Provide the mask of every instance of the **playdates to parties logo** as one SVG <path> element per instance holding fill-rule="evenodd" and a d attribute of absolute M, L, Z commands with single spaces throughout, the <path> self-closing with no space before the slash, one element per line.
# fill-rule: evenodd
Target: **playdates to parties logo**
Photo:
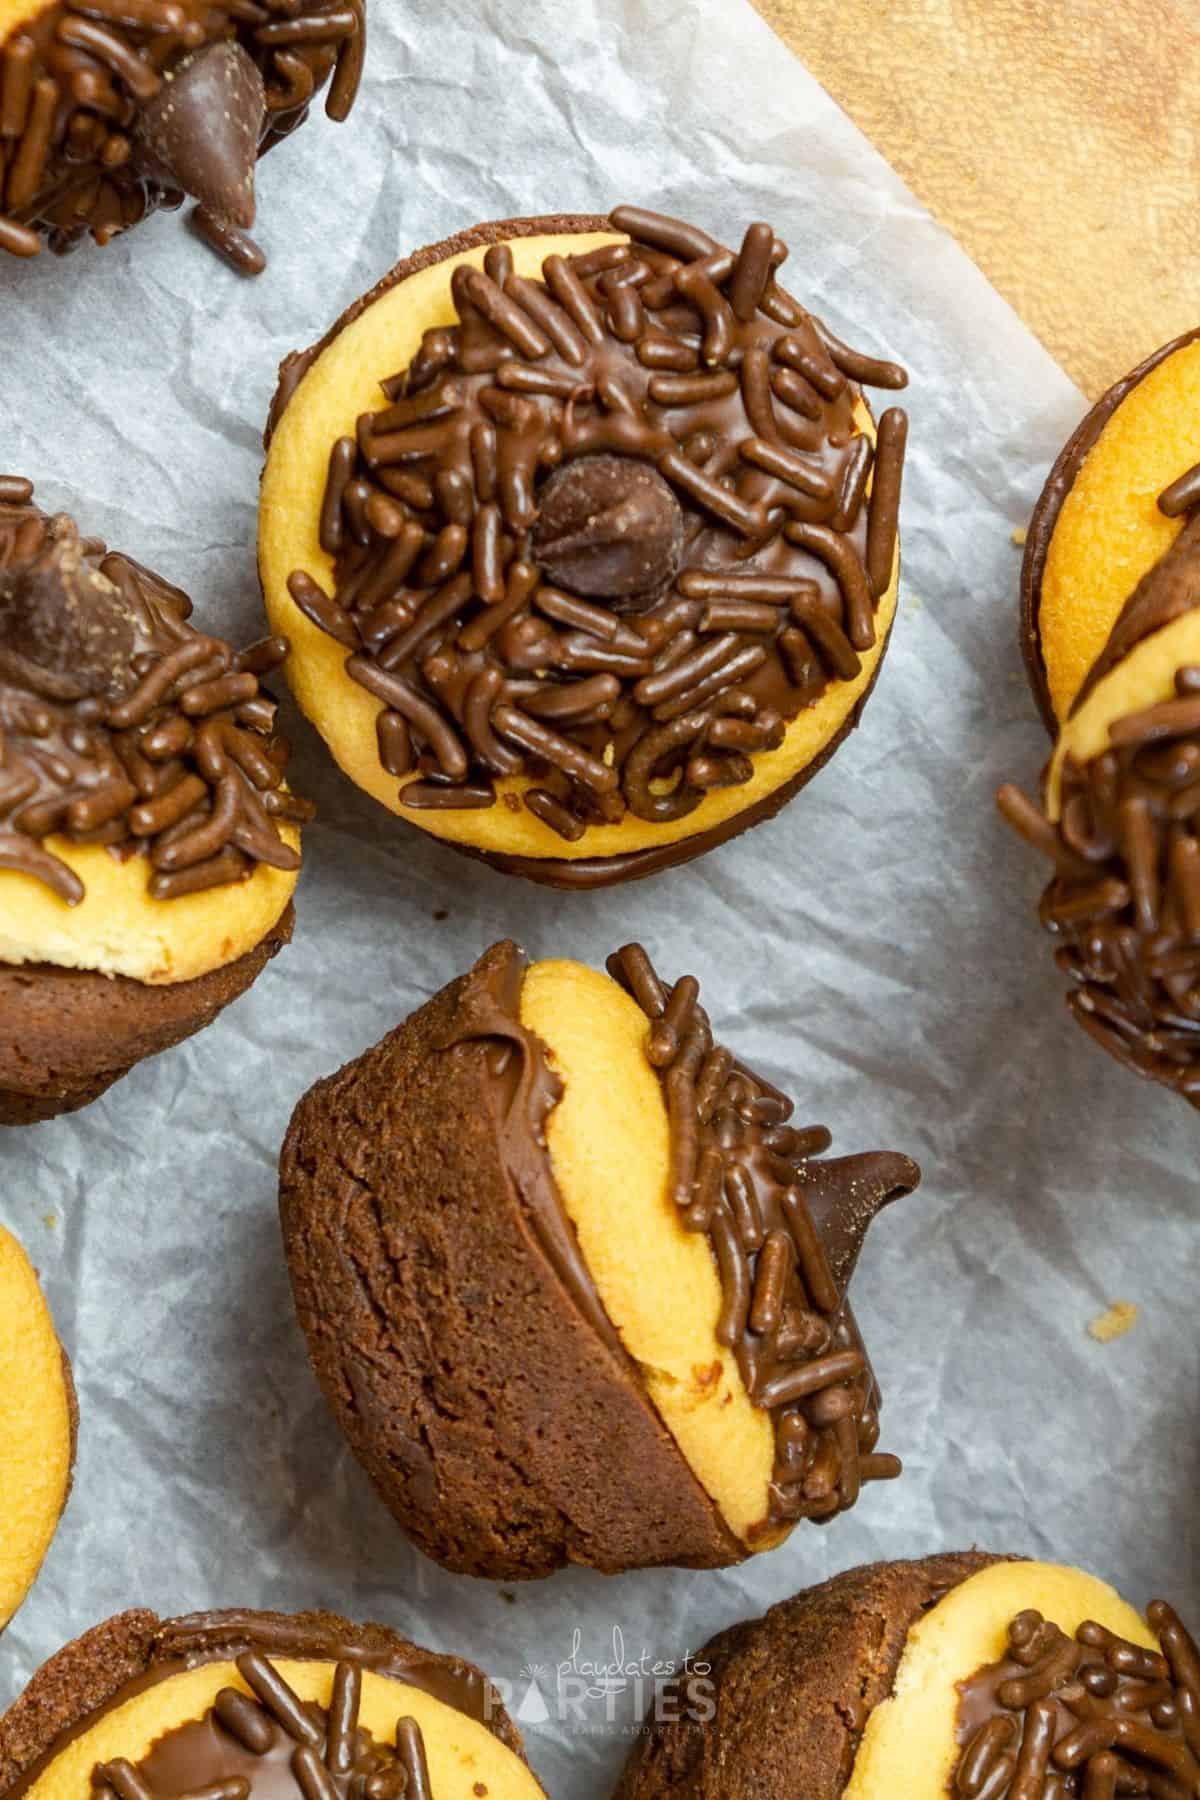
<path fill-rule="evenodd" d="M 710 1663 L 686 1653 L 678 1659 L 658 1658 L 648 1649 L 633 1650 L 618 1624 L 594 1654 L 578 1628 L 574 1629 L 567 1658 L 554 1662 L 524 1664 L 517 1680 L 492 1679 L 495 1697 L 522 1726 L 559 1725 L 583 1731 L 616 1728 L 637 1731 L 649 1724 L 691 1719 L 703 1723 L 711 1719 L 716 1709 Z"/>

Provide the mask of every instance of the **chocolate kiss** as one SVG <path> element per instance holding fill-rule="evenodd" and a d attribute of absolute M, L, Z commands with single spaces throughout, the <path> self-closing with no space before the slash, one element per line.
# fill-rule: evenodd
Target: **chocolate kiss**
<path fill-rule="evenodd" d="M 798 1182 L 824 1247 L 836 1287 L 843 1298 L 848 1288 L 869 1226 L 884 1207 L 912 1192 L 920 1182 L 920 1170 L 906 1155 L 890 1152 L 870 1152 L 838 1158 L 814 1159 L 803 1166 Z"/>
<path fill-rule="evenodd" d="M 190 195 L 219 220 L 244 229 L 252 226 L 255 216 L 255 173 L 265 105 L 263 77 L 254 61 L 237 41 L 219 41 L 202 48 L 167 72 L 159 92 L 142 109 L 136 130 L 141 162 L 149 173 Z"/>
<path fill-rule="evenodd" d="M 84 558 L 78 532 L 66 519 L 52 523 L 50 539 L 32 559 L 0 571 L 0 649 L 6 653 L 10 671 L 20 677 L 23 666 L 39 674 L 36 689 L 68 702 L 94 695 L 114 701 L 134 684 L 135 677 L 129 663 L 135 648 L 135 619 L 118 588 Z"/>
<path fill-rule="evenodd" d="M 572 592 L 608 602 L 616 611 L 636 612 L 650 608 L 677 574 L 683 543 L 683 513 L 670 487 L 655 470 L 636 460 L 598 453 L 564 464 L 547 479 L 538 495 L 539 517 L 534 533 L 534 554 L 547 580 Z"/>

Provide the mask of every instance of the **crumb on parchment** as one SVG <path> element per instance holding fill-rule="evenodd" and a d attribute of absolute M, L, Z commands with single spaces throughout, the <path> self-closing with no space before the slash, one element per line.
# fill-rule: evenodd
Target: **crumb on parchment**
<path fill-rule="evenodd" d="M 1010 537 L 1010 541 L 1014 547 L 1023 548 L 1027 542 L 1028 532 L 1026 527 L 1021 527 L 1013 530 Z"/>
<path fill-rule="evenodd" d="M 1098 1342 L 1105 1344 L 1123 1336 L 1132 1329 L 1138 1317 L 1139 1309 L 1134 1302 L 1117 1300 L 1107 1310 L 1091 1320 L 1086 1327 L 1089 1335 Z"/>

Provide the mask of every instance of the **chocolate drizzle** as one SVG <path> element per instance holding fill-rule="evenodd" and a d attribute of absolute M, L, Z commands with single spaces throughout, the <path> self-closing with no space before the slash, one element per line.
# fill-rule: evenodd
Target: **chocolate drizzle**
<path fill-rule="evenodd" d="M 161 206 L 179 206 L 187 190 L 202 203 L 199 215 L 210 241 L 253 220 L 253 183 L 245 162 L 264 153 L 302 123 L 314 98 L 328 81 L 327 115 L 345 119 L 355 99 L 365 48 L 365 0 L 56 0 L 12 31 L 0 48 L 0 250 L 32 257 L 46 244 L 59 254 L 73 249 L 89 232 L 102 245 Z M 229 96 L 239 100 L 233 131 L 210 86 L 200 95 L 206 106 L 182 104 L 168 132 L 160 127 L 165 94 L 205 53 L 210 74 L 216 69 L 211 48 L 229 44 L 254 70 L 252 83 L 222 64 Z M 144 130 L 147 111 L 160 114 L 159 129 Z"/>
<path fill-rule="evenodd" d="M 1084 1622 L 1072 1639 L 1033 1609 L 1017 1615 L 1008 1628 L 1008 1655 L 960 1684 L 957 1740 L 962 1749 L 951 1791 L 962 1800 L 1061 1800 L 1076 1794 L 1087 1800 L 1112 1800 L 1116 1794 L 1151 1794 L 1167 1800 L 1193 1800 L 1200 1792 L 1200 1653 L 1170 1605 L 1156 1600 L 1146 1614 L 1162 1645 L 1162 1655 L 1126 1641 L 1095 1622 Z"/>
<path fill-rule="evenodd" d="M 294 871 L 299 854 L 279 836 L 279 823 L 310 818 L 312 808 L 284 788 L 288 744 L 273 733 L 276 704 L 261 688 L 259 676 L 284 661 L 286 640 L 266 639 L 241 653 L 187 624 L 192 605 L 185 595 L 136 563 L 81 535 L 67 515 L 47 516 L 33 504 L 31 483 L 0 476 L 0 867 L 33 876 L 71 905 L 84 898 L 83 882 L 53 847 L 54 840 L 106 846 L 119 858 L 144 850 L 150 866 L 149 893 L 161 900 L 249 878 L 258 863 Z"/>
<path fill-rule="evenodd" d="M 694 977 L 683 977 L 669 988 L 660 981 L 641 946 L 629 944 L 608 960 L 609 973 L 637 1002 L 650 1021 L 645 1053 L 662 1084 L 671 1126 L 671 1196 L 687 1229 L 708 1235 L 720 1273 L 725 1299 L 716 1335 L 734 1354 L 751 1400 L 775 1416 L 776 1458 L 764 1531 L 804 1518 L 824 1520 L 855 1504 L 862 1482 L 898 1476 L 899 1460 L 877 1452 L 879 1391 L 845 1294 L 869 1223 L 883 1207 L 917 1187 L 920 1172 L 908 1158 L 888 1152 L 821 1160 L 831 1138 L 825 1127 L 793 1128 L 791 1101 L 715 1043 Z"/>
<path fill-rule="evenodd" d="M 427 332 L 410 367 L 382 383 L 386 403 L 332 448 L 320 526 L 321 545 L 336 561 L 332 596 L 302 569 L 288 580 L 295 604 L 347 650 L 346 672 L 385 705 L 379 724 L 380 765 L 394 777 L 417 776 L 401 790 L 406 807 L 491 807 L 498 775 L 528 778 L 521 803 L 567 843 L 627 814 L 661 824 L 689 816 L 712 788 L 749 782 L 757 753 L 780 745 L 786 724 L 834 682 L 852 679 L 875 640 L 875 608 L 892 574 L 906 420 L 895 408 L 881 418 L 876 451 L 854 421 L 861 383 L 902 387 L 903 371 L 848 350 L 776 283 L 786 250 L 766 224 L 751 225 L 736 255 L 692 226 L 624 206 L 609 221 L 633 242 L 545 260 L 540 282 L 516 275 L 508 245 L 492 244 L 482 270 L 460 264 L 450 279 L 457 324 Z"/>
<path fill-rule="evenodd" d="M 1165 1085 L 1200 1107 L 1200 668 L 1180 667 L 1175 678 L 1176 697 L 1121 718 L 1110 727 L 1110 747 L 1082 766 L 1068 756 L 1062 761 L 1060 815 L 1056 822 L 1012 784 L 1001 788 L 997 798 L 1002 814 L 1026 839 L 1055 863 L 1055 875 L 1043 894 L 1038 917 L 1057 942 L 1056 963 L 1074 982 L 1067 1003 L 1081 1027 L 1124 1065 Z M 1200 520 L 1193 519 L 1128 600 L 1096 667 L 1105 674 L 1144 638 L 1200 604 Z M 1097 678 L 1094 670 L 1084 688 L 1090 692 Z"/>
<path fill-rule="evenodd" d="M 338 1661 L 329 1709 L 302 1702 L 269 1659 L 256 1650 L 239 1654 L 235 1664 L 251 1693 L 224 1687 L 205 1716 L 165 1732 L 136 1767 L 124 1758 L 94 1766 L 91 1792 L 96 1800 L 246 1800 L 253 1794 L 261 1800 L 417 1800 L 431 1800 L 422 1733 L 412 1717 L 398 1719 L 393 1745 L 379 1744 L 359 1722 L 362 1674 L 357 1662 Z"/>
<path fill-rule="evenodd" d="M 548 1065 L 542 1042 L 520 1023 L 520 997 L 527 961 L 513 942 L 498 944 L 463 981 L 453 1033 L 444 1040 L 446 1050 L 467 1042 L 485 1042 L 496 1111 L 496 1125 L 507 1166 L 539 1246 L 579 1312 L 614 1355 L 624 1361 L 626 1353 L 599 1296 L 558 1193 L 547 1150 L 546 1122 L 562 1094 L 562 1083 Z"/>

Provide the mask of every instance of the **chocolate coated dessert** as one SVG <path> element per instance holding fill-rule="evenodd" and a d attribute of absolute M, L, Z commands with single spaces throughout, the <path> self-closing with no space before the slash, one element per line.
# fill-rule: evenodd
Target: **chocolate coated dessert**
<path fill-rule="evenodd" d="M 287 643 L 270 638 L 241 653 L 190 624 L 191 603 L 177 588 L 80 531 L 66 514 L 49 517 L 35 506 L 29 482 L 5 476 L 0 481 L 0 1009 L 0 1123 L 27 1123 L 87 1104 L 138 1061 L 192 1034 L 247 988 L 292 932 L 291 898 L 300 861 L 297 825 L 312 810 L 286 790 L 287 744 L 273 733 L 275 705 L 259 679 L 284 659 Z"/>
<path fill-rule="evenodd" d="M 1193 334 L 1165 347 L 1106 395 L 1071 441 L 1048 481 L 1029 539 L 1023 593 L 1023 631 L 1036 695 L 1057 737 L 1039 807 L 1012 785 L 1000 791 L 1000 808 L 1019 832 L 1053 861 L 1055 873 L 1039 907 L 1042 924 L 1057 939 L 1056 962 L 1071 977 L 1070 1010 L 1092 1037 L 1127 1066 L 1200 1104 L 1200 846 L 1193 826 L 1200 815 L 1200 470 L 1200 340 Z"/>
<path fill-rule="evenodd" d="M 342 121 L 353 106 L 366 48 L 366 0 L 9 0 L 0 10 L 0 253 L 32 258 L 45 246 L 62 254 L 89 235 L 103 245 L 160 207 L 177 207 L 187 195 L 198 203 L 192 218 L 196 231 L 243 274 L 260 273 L 266 260 L 248 232 L 255 219 L 254 175 L 258 157 L 298 128 L 327 82 L 326 113 Z"/>
<path fill-rule="evenodd" d="M 8 1800 L 65 1800 L 86 1778 L 102 1800 L 168 1800 L 180 1794 L 218 1794 L 225 1800 L 343 1800 L 366 1793 L 373 1800 L 454 1800 L 487 1793 L 494 1800 L 538 1800 L 541 1790 L 524 1762 L 520 1738 L 486 1678 L 470 1663 L 421 1649 L 380 1625 L 358 1626 L 329 1613 L 213 1612 L 164 1621 L 141 1609 L 118 1615 L 68 1645 L 39 1670 L 24 1693 L 0 1721 L 0 1790 Z"/>
<path fill-rule="evenodd" d="M 861 386 L 902 387 L 904 371 L 848 349 L 778 285 L 786 248 L 765 223 L 751 224 L 735 254 L 692 225 L 622 206 L 607 219 L 569 216 L 483 226 L 408 259 L 344 316 L 316 349 L 286 363 L 273 412 L 261 518 L 260 557 L 268 613 L 297 643 L 291 675 L 298 697 L 346 771 L 392 810 L 499 868 L 563 886 L 597 886 L 685 860 L 777 810 L 824 761 L 859 717 L 896 609 L 897 512 L 907 422 L 893 407 L 875 425 Z M 330 411 L 345 417 L 344 434 L 328 441 Z"/>
<path fill-rule="evenodd" d="M 72 1480 L 78 1428 L 78 1410 L 69 1362 L 59 1340 L 36 1274 L 18 1241 L 0 1225 L 0 1494 L 5 1495 L 6 1513 L 0 1540 L 0 1634 L 20 1605 L 36 1577 L 67 1502 Z"/>
<path fill-rule="evenodd" d="M 281 1157 L 281 1222 L 298 1310 L 319 1380 L 343 1431 L 402 1526 L 427 1554 L 454 1570 L 506 1579 L 545 1575 L 570 1560 L 608 1571 L 655 1564 L 719 1567 L 779 1542 L 799 1519 L 827 1520 L 856 1502 L 863 1484 L 899 1474 L 898 1460 L 877 1450 L 879 1391 L 845 1294 L 865 1231 L 876 1213 L 920 1179 L 909 1159 L 889 1152 L 827 1159 L 828 1131 L 789 1125 L 792 1103 L 715 1042 L 691 976 L 665 987 L 636 945 L 610 959 L 611 979 L 573 962 L 527 963 L 512 943 L 501 943 L 367 1054 L 312 1089 L 295 1111 Z"/>
<path fill-rule="evenodd" d="M 1200 1793 L 1200 1656 L 1173 1608 L 1156 1600 L 1144 1620 L 1105 1584 L 1079 1570 L 971 1552 L 853 1569 L 719 1635 L 691 1661 L 692 1671 L 658 1701 L 618 1783 L 615 1800 L 794 1800 L 941 1800 L 949 1794 L 967 1800 L 1111 1800 L 1118 1793 L 1188 1796 Z"/>

